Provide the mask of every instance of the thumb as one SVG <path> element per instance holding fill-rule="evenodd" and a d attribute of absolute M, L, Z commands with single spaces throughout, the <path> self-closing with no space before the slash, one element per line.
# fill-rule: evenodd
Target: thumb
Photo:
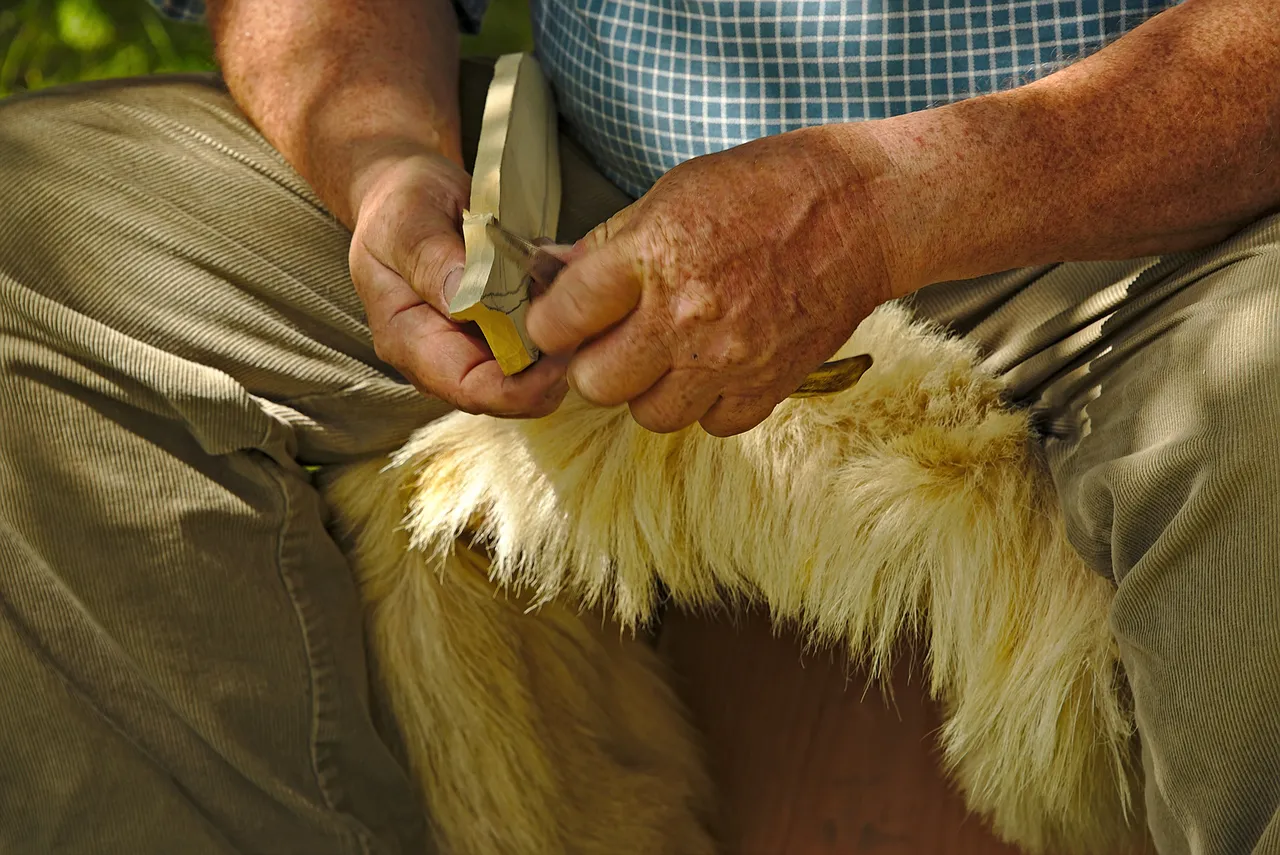
<path fill-rule="evenodd" d="M 465 247 L 456 223 L 441 213 L 434 216 L 424 216 L 413 229 L 405 228 L 399 230 L 393 251 L 392 266 L 421 298 L 444 316 L 449 317 L 448 306 L 460 286 L 465 260 Z"/>
<path fill-rule="evenodd" d="M 593 247 L 588 242 L 586 251 L 569 263 L 556 279 L 553 286 L 532 302 L 526 317 L 526 328 L 531 339 L 542 350 L 551 353 L 572 352 L 586 341 L 604 332 L 627 316 L 639 303 L 643 282 L 643 271 L 638 241 L 630 233 Z"/>

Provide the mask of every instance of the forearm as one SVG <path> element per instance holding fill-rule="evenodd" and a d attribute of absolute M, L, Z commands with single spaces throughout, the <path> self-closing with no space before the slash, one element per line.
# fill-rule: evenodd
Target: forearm
<path fill-rule="evenodd" d="M 1280 204 L 1280 5 L 1271 0 L 1189 0 L 1146 23 L 1104 50 L 1042 80 L 1014 90 L 869 125 L 882 156 L 880 169 L 865 177 L 882 209 L 895 266 L 913 271 L 894 286 L 901 293 L 931 282 L 1059 261 L 1132 257 L 1201 247 Z"/>
<path fill-rule="evenodd" d="M 457 97 L 458 29 L 449 0 L 288 0 L 267 3 L 254 0 L 216 0 L 209 4 L 209 19 L 223 73 L 232 96 L 269 141 L 310 182 L 333 213 L 350 227 L 362 193 L 361 179 L 381 160 L 413 148 L 430 147 L 461 164 Z"/>

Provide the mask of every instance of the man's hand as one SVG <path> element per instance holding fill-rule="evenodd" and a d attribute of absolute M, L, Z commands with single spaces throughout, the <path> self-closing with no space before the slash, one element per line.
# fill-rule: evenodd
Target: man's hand
<path fill-rule="evenodd" d="M 208 9 L 221 67 L 232 96 L 261 131 L 316 190 L 330 211 L 354 233 L 350 254 L 351 275 L 366 309 L 377 353 L 422 391 L 470 412 L 531 416 L 551 412 L 565 392 L 563 360 L 547 359 L 514 377 L 505 377 L 480 335 L 448 320 L 445 282 L 465 261 L 459 219 L 471 182 L 462 167 L 458 104 L 458 30 L 449 0 L 362 0 L 357 4 L 344 0 L 209 0 Z"/>
<path fill-rule="evenodd" d="M 700 422 L 710 433 L 730 434 L 754 426 L 839 344 L 878 302 L 935 282 L 1063 261 L 1129 258 L 1201 248 L 1280 205 L 1280 5 L 1272 0 L 1185 0 L 1085 60 L 1023 87 L 889 119 L 831 125 L 767 139 L 683 164 L 595 236 L 546 296 L 535 300 L 527 320 L 534 343 L 552 352 L 579 351 L 569 366 L 570 384 L 601 405 L 629 402 L 639 423 L 660 431 Z"/>
<path fill-rule="evenodd" d="M 350 259 L 353 281 L 366 309 L 377 353 L 421 390 L 468 412 L 510 416 L 542 416 L 554 410 L 566 392 L 564 359 L 545 358 L 518 375 L 505 377 L 480 333 L 449 320 L 447 307 L 460 282 L 465 253 L 460 232 L 461 211 L 468 196 L 469 176 L 452 161 L 425 148 L 379 160 L 366 170 L 372 177 L 361 176 Z"/>
<path fill-rule="evenodd" d="M 845 342 L 858 323 L 891 294 L 891 258 L 866 177 L 883 163 L 873 150 L 853 159 L 846 148 L 835 149 L 823 129 L 811 129 L 755 141 L 731 150 L 690 160 L 669 172 L 640 200 L 593 233 L 547 294 L 533 301 L 527 325 L 535 344 L 549 353 L 575 352 L 569 371 L 570 384 L 587 399 L 605 406 L 629 403 L 636 422 L 654 431 L 674 431 L 698 421 L 712 435 L 732 435 L 755 426 Z"/>

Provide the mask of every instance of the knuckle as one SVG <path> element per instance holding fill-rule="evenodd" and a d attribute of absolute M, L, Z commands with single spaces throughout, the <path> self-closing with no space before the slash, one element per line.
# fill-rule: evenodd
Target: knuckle
<path fill-rule="evenodd" d="M 395 341 L 384 334 L 379 335 L 375 333 L 373 337 L 374 352 L 377 358 L 383 362 L 399 368 L 400 348 Z"/>
<path fill-rule="evenodd" d="M 584 244 L 591 249 L 598 248 L 613 239 L 624 229 L 631 217 L 635 204 L 622 209 L 591 230 L 584 239 Z"/>
<path fill-rule="evenodd" d="M 587 320 L 588 302 L 578 288 L 565 287 L 551 290 L 555 305 L 538 307 L 535 342 L 544 350 L 550 353 L 557 353 L 572 350 L 581 343 L 582 337 L 578 330 Z"/>
<path fill-rule="evenodd" d="M 401 272 L 421 295 L 426 293 L 428 288 L 435 286 L 435 274 L 440 267 L 444 249 L 443 242 L 438 235 L 429 235 L 419 238 L 409 245 L 405 259 L 405 267 Z"/>
<path fill-rule="evenodd" d="M 481 401 L 472 393 L 460 390 L 452 394 L 450 403 L 458 410 L 464 413 L 472 415 L 479 415 L 484 414 L 488 411 Z"/>
<path fill-rule="evenodd" d="M 728 374 L 738 372 L 750 367 L 755 363 L 755 349 L 742 338 L 735 336 L 727 336 L 687 348 L 685 355 L 685 363 L 688 367 L 720 374 Z"/>
<path fill-rule="evenodd" d="M 669 433 L 680 430 L 694 423 L 707 406 L 698 407 L 696 402 L 704 396 L 696 392 L 689 386 L 669 383 L 662 390 L 642 397 L 630 403 L 630 410 L 634 419 L 643 427 L 656 433 Z"/>
<path fill-rule="evenodd" d="M 595 227 L 581 240 L 588 250 L 597 249 L 607 242 L 609 233 L 609 220 Z"/>
<path fill-rule="evenodd" d="M 616 368 L 618 362 L 597 358 L 599 354 L 587 354 L 588 358 L 580 358 L 571 364 L 567 378 L 570 386 L 578 395 L 589 403 L 601 407 L 612 407 L 626 403 L 643 392 L 649 384 L 630 371 L 619 372 Z M 639 365 L 632 363 L 631 368 L 638 369 Z"/>
<path fill-rule="evenodd" d="M 689 425 L 676 414 L 659 405 L 633 403 L 629 406 L 633 420 L 643 428 L 654 433 L 663 434 L 674 433 Z"/>
<path fill-rule="evenodd" d="M 601 384 L 594 372 L 579 365 L 571 366 L 568 376 L 570 387 L 585 401 L 596 406 L 609 406 L 619 403 L 611 400 L 608 391 L 607 384 Z"/>
<path fill-rule="evenodd" d="M 708 434 L 723 438 L 742 434 L 755 428 L 771 415 L 776 406 L 775 398 L 760 399 L 753 396 L 748 398 L 724 398 L 718 407 L 704 416 L 700 421 L 701 426 Z"/>
<path fill-rule="evenodd" d="M 718 293 L 716 289 L 708 287 L 699 279 L 691 278 L 685 282 L 675 298 L 671 314 L 671 322 L 679 331 L 698 328 L 706 324 L 724 320 L 726 313 L 723 296 Z"/>
<path fill-rule="evenodd" d="M 560 304 L 557 308 L 559 322 L 554 325 L 559 329 L 567 330 L 588 316 L 589 304 L 581 288 L 565 288 L 561 294 Z"/>
<path fill-rule="evenodd" d="M 729 401 L 722 400 L 718 406 L 698 420 L 703 430 L 713 436 L 722 438 L 732 436 L 744 430 L 741 414 Z"/>
<path fill-rule="evenodd" d="M 754 349 L 742 338 L 735 337 L 726 342 L 721 359 L 726 366 L 736 368 L 749 364 L 752 360 Z"/>
<path fill-rule="evenodd" d="M 727 438 L 735 435 L 741 431 L 731 422 L 720 418 L 712 417 L 705 417 L 700 421 L 700 425 L 705 432 L 712 436 L 720 438 Z"/>
<path fill-rule="evenodd" d="M 571 283 L 564 283 L 549 291 L 549 302 L 541 304 L 535 302 L 528 316 L 531 337 L 540 348 L 549 353 L 560 353 L 571 351 L 581 343 L 582 337 L 578 331 L 584 321 L 587 302 L 576 287 L 564 287 Z"/>

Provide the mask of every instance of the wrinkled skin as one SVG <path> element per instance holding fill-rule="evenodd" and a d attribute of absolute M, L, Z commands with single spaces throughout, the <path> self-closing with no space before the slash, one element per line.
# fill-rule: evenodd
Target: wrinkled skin
<path fill-rule="evenodd" d="M 816 131 L 800 131 L 751 142 L 728 151 L 689 160 L 666 174 L 646 195 L 591 234 L 574 252 L 571 262 L 547 294 L 535 300 L 528 317 L 529 334 L 546 353 L 571 354 L 569 383 L 587 399 L 602 405 L 628 404 L 638 424 L 655 431 L 673 431 L 697 422 L 714 435 L 730 435 L 753 428 L 845 342 L 858 323 L 891 295 L 886 252 L 874 204 L 858 200 L 864 182 L 852 167 L 857 160 Z"/>
<path fill-rule="evenodd" d="M 461 212 L 469 194 L 470 176 L 451 160 L 425 149 L 380 161 L 362 194 L 349 258 L 353 281 L 366 310 L 378 356 L 393 366 L 422 392 L 435 396 L 466 412 L 510 416 L 540 416 L 553 412 L 567 391 L 564 359 L 545 358 L 517 376 L 505 377 L 479 331 L 449 320 L 447 306 L 460 281 L 465 254 L 460 228 Z"/>

